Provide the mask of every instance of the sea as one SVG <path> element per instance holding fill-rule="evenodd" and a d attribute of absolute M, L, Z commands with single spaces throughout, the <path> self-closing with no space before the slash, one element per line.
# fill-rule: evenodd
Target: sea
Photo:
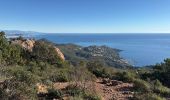
<path fill-rule="evenodd" d="M 44 38 L 52 42 L 57 43 L 63 44 L 70 43 L 77 44 L 83 46 L 97 45 L 99 46 L 104 45 L 108 46 L 112 48 L 116 48 L 122 50 L 120 53 L 120 56 L 125 59 L 131 64 L 134 66 L 141 67 L 150 65 L 154 65 L 163 62 L 165 58 L 170 58 L 170 34 L 161 34 L 156 33 L 144 34 L 140 33 L 136 34 L 133 33 L 133 34 L 108 34 L 100 34 L 88 34 L 90 33 L 84 34 L 78 34 L 68 33 L 58 34 L 60 33 L 54 34 L 41 34 L 34 36 L 34 38 L 39 39 Z"/>

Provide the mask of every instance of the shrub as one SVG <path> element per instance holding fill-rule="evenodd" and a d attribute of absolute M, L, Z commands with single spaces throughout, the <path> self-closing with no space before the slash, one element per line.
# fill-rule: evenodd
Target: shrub
<path fill-rule="evenodd" d="M 50 80 L 53 82 L 68 82 L 69 80 L 67 74 L 68 73 L 64 73 L 60 72 L 55 74 L 51 76 L 50 75 Z"/>
<path fill-rule="evenodd" d="M 70 81 L 70 71 L 72 71 L 72 68 L 66 67 L 67 68 L 62 67 L 64 68 L 56 68 L 52 66 L 46 69 L 52 73 L 50 73 L 46 74 L 50 76 L 46 78 L 50 79 L 52 82 L 66 82 Z"/>
<path fill-rule="evenodd" d="M 97 77 L 93 76 L 95 75 L 90 72 L 89 71 L 85 66 L 80 66 L 78 67 L 73 67 L 69 75 L 70 79 L 72 80 L 70 81 L 76 81 L 80 82 L 85 81 L 92 81 Z"/>
<path fill-rule="evenodd" d="M 85 94 L 84 98 L 87 100 L 101 100 L 101 98 L 99 96 L 90 94 Z"/>
<path fill-rule="evenodd" d="M 147 93 L 143 94 L 138 94 L 134 96 L 134 100 L 166 100 L 166 99 L 158 95 L 150 93 Z"/>
<path fill-rule="evenodd" d="M 108 78 L 112 78 L 115 73 L 113 68 L 108 67 L 104 67 L 100 62 L 94 61 L 96 62 L 89 62 L 87 65 L 88 70 L 92 73 L 97 77 Z"/>
<path fill-rule="evenodd" d="M 11 68 L 7 69 L 8 74 L 9 74 L 14 77 L 14 78 L 20 82 L 23 82 L 30 85 L 35 83 L 39 81 L 39 77 L 38 77 L 29 71 L 26 70 L 24 66 L 12 66 L 14 67 L 9 67 Z"/>
<path fill-rule="evenodd" d="M 0 32 L 0 63 L 3 64 L 1 63 L 8 65 L 16 64 L 21 63 L 22 63 L 22 58 L 21 53 L 22 55 L 22 50 L 23 50 L 20 46 L 11 44 L 9 42 L 5 36 L 5 33 L 4 32 Z"/>
<path fill-rule="evenodd" d="M 48 89 L 48 91 L 46 99 L 61 99 L 63 95 L 62 91 L 54 89 L 53 87 L 52 89 Z"/>
<path fill-rule="evenodd" d="M 143 80 L 139 79 L 135 79 L 133 83 L 134 83 L 134 89 L 139 92 L 151 92 L 151 85 L 147 82 Z"/>
<path fill-rule="evenodd" d="M 71 96 L 76 97 L 83 98 L 83 100 L 100 100 L 102 99 L 98 96 L 87 91 L 85 91 L 85 90 L 74 85 L 69 85 L 66 89 L 67 93 Z"/>
<path fill-rule="evenodd" d="M 1 84 L 3 88 L 0 89 L 2 98 L 0 99 L 5 100 L 28 100 L 37 99 L 36 91 L 34 87 L 35 86 L 31 86 L 24 82 L 21 82 L 15 79 L 16 78 L 10 78 L 12 79 L 5 80 L 3 84 Z M 1 99 L 4 98 L 6 99 Z"/>
<path fill-rule="evenodd" d="M 155 79 L 157 79 L 162 82 L 165 86 L 170 87 L 170 76 L 169 78 L 170 74 L 170 59 L 167 59 L 163 61 L 165 62 L 158 65 L 156 65 L 153 67 L 154 71 L 152 75 L 153 79 L 157 80 Z"/>
<path fill-rule="evenodd" d="M 123 72 L 118 72 L 116 73 L 116 77 L 115 78 L 122 81 L 127 82 L 132 82 L 137 78 L 139 77 L 132 71 L 133 72 L 129 71 L 125 71 Z"/>
<path fill-rule="evenodd" d="M 34 60 L 40 62 L 38 61 L 43 62 L 48 62 L 50 64 L 58 66 L 56 67 L 61 67 L 63 65 L 63 61 L 59 58 L 59 56 L 56 52 L 54 46 L 53 46 L 49 44 L 44 42 L 39 42 L 37 40 L 33 48 L 33 52 L 31 53 L 32 57 Z"/>
<path fill-rule="evenodd" d="M 7 98 L 8 98 L 8 96 L 4 89 L 2 88 L 0 88 L 0 98 L 4 100 Z"/>
<path fill-rule="evenodd" d="M 154 89 L 153 88 L 154 92 L 158 93 L 165 96 L 169 96 L 170 94 L 170 89 L 162 85 L 162 83 L 158 80 L 157 80 L 153 83 Z"/>
<path fill-rule="evenodd" d="M 10 44 L 8 48 L 9 55 L 6 60 L 7 64 L 12 65 L 12 64 L 16 64 L 23 63 L 22 58 L 22 54 L 23 50 L 21 46 L 17 45 Z"/>
<path fill-rule="evenodd" d="M 83 90 L 78 87 L 74 85 L 70 85 L 66 88 L 66 92 L 71 96 L 82 96 L 84 94 L 84 90 Z"/>
<path fill-rule="evenodd" d="M 1 50 L 9 45 L 9 44 L 6 37 L 5 36 L 5 32 L 1 31 L 3 32 L 0 32 L 0 48 Z"/>

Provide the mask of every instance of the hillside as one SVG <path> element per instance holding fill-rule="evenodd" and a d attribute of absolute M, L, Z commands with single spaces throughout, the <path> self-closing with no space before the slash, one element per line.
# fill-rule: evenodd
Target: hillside
<path fill-rule="evenodd" d="M 61 49 L 61 50 L 65 55 L 66 59 L 70 61 L 74 64 L 76 64 L 77 61 L 87 61 L 85 62 L 92 61 L 96 61 L 100 62 L 105 66 L 118 68 L 122 68 L 131 67 L 131 66 L 127 61 L 120 57 L 119 52 L 121 52 L 121 50 L 115 49 L 105 46 L 93 46 L 83 47 L 78 45 L 72 44 L 57 44 L 56 46 Z"/>
<path fill-rule="evenodd" d="M 43 33 L 31 31 L 27 31 L 13 30 L 0 30 L 0 31 L 4 31 L 5 32 L 7 37 L 10 38 L 15 38 L 19 36 L 28 37 L 33 37 L 37 35 L 41 34 Z"/>
<path fill-rule="evenodd" d="M 66 60 L 70 62 L 75 66 L 76 66 L 82 61 L 87 63 L 88 62 L 99 62 L 104 66 L 108 67 L 121 68 L 131 68 L 132 66 L 125 59 L 121 58 L 119 54 L 121 51 L 122 50 L 111 48 L 109 47 L 104 45 L 102 46 L 96 46 L 96 45 L 85 47 L 79 45 L 73 44 L 59 44 L 53 43 L 45 39 L 41 39 L 37 41 L 44 42 L 45 42 L 51 45 L 51 44 L 54 45 L 62 51 L 64 55 Z"/>
<path fill-rule="evenodd" d="M 115 65 L 112 67 L 107 66 L 108 62 L 106 61 L 108 60 L 112 62 L 114 58 L 117 60 L 121 59 L 118 54 L 119 50 L 110 48 L 105 46 L 96 46 L 82 47 L 77 45 L 69 44 L 56 44 L 46 41 L 38 40 L 38 41 L 26 39 L 20 37 L 15 39 L 10 40 L 6 38 L 4 32 L 0 32 L 0 99 L 3 100 L 55 100 L 53 99 L 62 100 L 168 100 L 170 97 L 170 76 L 170 59 L 166 59 L 163 63 L 155 65 L 151 67 L 145 68 L 136 68 L 124 66 L 119 63 L 122 67 Z"/>

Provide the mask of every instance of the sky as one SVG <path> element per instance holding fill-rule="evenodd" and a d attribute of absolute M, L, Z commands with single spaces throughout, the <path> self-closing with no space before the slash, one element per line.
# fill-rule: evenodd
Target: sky
<path fill-rule="evenodd" d="M 34 31 L 54 33 L 170 33 L 170 0 L 0 0 L 0 30 L 13 30 Z"/>

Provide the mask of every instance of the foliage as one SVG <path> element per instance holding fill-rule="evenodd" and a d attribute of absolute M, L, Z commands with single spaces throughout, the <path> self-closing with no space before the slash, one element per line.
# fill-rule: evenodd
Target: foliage
<path fill-rule="evenodd" d="M 100 63 L 95 61 L 96 62 L 89 62 L 87 65 L 88 70 L 92 73 L 97 77 L 107 78 L 105 77 L 109 78 L 112 78 L 113 77 L 115 73 L 113 68 L 105 67 Z"/>
<path fill-rule="evenodd" d="M 162 98 L 160 96 L 164 97 L 168 97 L 170 94 L 169 89 L 170 91 L 170 89 L 166 87 L 156 78 L 154 78 L 158 76 L 161 74 L 156 75 L 158 74 L 155 75 L 155 70 L 143 68 L 141 69 L 140 67 L 140 70 L 129 70 L 121 72 L 121 71 L 118 72 L 115 78 L 122 81 L 126 82 L 130 82 L 134 83 L 134 88 L 133 88 L 135 92 L 136 93 L 137 93 L 139 97 L 145 95 L 143 94 L 148 93 L 150 94 L 145 97 L 151 98 L 152 97 L 157 98 L 155 97 L 160 98 L 158 97 Z M 159 96 L 154 96 L 156 95 L 161 95 Z M 156 73 L 158 71 L 157 69 Z"/>
<path fill-rule="evenodd" d="M 66 92 L 70 95 L 74 97 L 80 97 L 84 99 L 82 100 L 86 99 L 84 100 L 100 100 L 102 99 L 98 96 L 87 91 L 86 91 L 83 89 L 74 85 L 70 85 L 66 88 Z"/>
<path fill-rule="evenodd" d="M 166 59 L 165 61 L 164 59 L 164 63 L 158 64 L 157 64 L 151 68 L 150 67 L 150 71 L 146 72 L 140 73 L 141 78 L 145 80 L 149 79 L 150 80 L 158 80 L 164 85 L 168 87 L 170 86 L 170 59 Z"/>
<path fill-rule="evenodd" d="M 139 92 L 151 92 L 151 85 L 147 82 L 143 80 L 139 79 L 135 79 L 133 83 L 134 83 L 134 89 Z"/>
<path fill-rule="evenodd" d="M 161 97 L 161 96 L 151 93 L 146 93 L 144 94 L 136 94 L 133 99 L 134 100 L 166 100 L 166 99 Z"/>
<path fill-rule="evenodd" d="M 118 50 L 114 50 L 104 46 L 99 47 L 95 46 L 86 47 L 86 48 L 79 46 L 71 44 L 67 45 L 55 45 L 58 47 L 66 54 L 66 58 L 69 62 L 61 60 L 59 56 L 56 53 L 54 46 L 55 44 L 43 40 L 41 41 L 36 41 L 35 45 L 32 52 L 28 51 L 24 49 L 20 46 L 15 44 L 10 43 L 10 42 L 5 36 L 5 32 L 0 32 L 0 78 L 3 81 L 0 85 L 0 99 L 6 99 L 25 100 L 29 99 L 33 100 L 38 99 L 37 92 L 35 87 L 37 83 L 42 83 L 46 85 L 50 85 L 56 82 L 71 82 L 69 81 L 78 82 L 82 82 L 86 83 L 88 81 L 92 81 L 96 79 L 96 77 L 115 79 L 120 80 L 124 82 L 130 82 L 134 84 L 134 90 L 135 94 L 134 100 L 165 100 L 161 97 L 169 97 L 170 93 L 170 88 L 169 90 L 170 82 L 170 59 L 166 59 L 163 63 L 153 66 L 149 68 L 138 68 L 122 70 L 118 70 L 114 68 L 106 67 L 112 62 L 116 67 L 120 68 L 119 63 L 112 61 L 107 57 L 112 57 L 119 60 Z M 77 86 L 71 85 L 66 88 L 65 91 L 56 90 L 53 88 L 48 89 L 48 92 L 46 96 L 45 95 L 46 99 L 52 99 L 54 98 L 61 99 L 65 92 L 71 95 L 75 99 L 82 100 L 80 99 L 91 100 L 100 100 L 100 97 L 93 93 Z M 102 49 L 108 51 L 108 52 L 102 54 L 104 58 L 97 57 L 93 57 L 93 53 L 94 54 Z M 23 40 L 25 39 L 19 36 L 18 40 Z M 5 78 L 1 77 L 5 76 Z"/>
<path fill-rule="evenodd" d="M 61 99 L 63 94 L 62 91 L 54 89 L 53 87 L 52 89 L 48 89 L 48 93 L 47 94 L 46 99 L 51 99 L 49 100 L 56 99 Z"/>
<path fill-rule="evenodd" d="M 37 97 L 35 88 L 33 86 L 26 84 L 28 83 L 18 81 L 17 79 L 13 78 L 11 79 L 5 80 L 3 84 L 3 87 L 0 88 L 1 92 L 1 97 L 5 99 L 6 100 L 12 100 L 10 99 L 15 100 L 19 100 L 32 99 L 36 99 Z"/>
<path fill-rule="evenodd" d="M 126 82 L 133 82 L 134 80 L 139 78 L 139 77 L 135 72 L 134 70 L 128 70 L 124 71 L 118 71 L 116 74 L 115 79 L 116 79 Z"/>
<path fill-rule="evenodd" d="M 162 85 L 162 84 L 159 80 L 155 80 L 153 83 L 153 91 L 156 93 L 160 94 L 164 96 L 169 96 L 170 94 L 170 89 Z"/>
<path fill-rule="evenodd" d="M 7 39 L 6 40 L 5 34 L 4 32 L 0 32 L 0 62 L 1 64 L 5 64 L 9 65 L 22 63 L 22 55 L 23 49 L 18 45 L 10 44 Z"/>
<path fill-rule="evenodd" d="M 37 41 L 34 46 L 33 48 L 33 52 L 31 54 L 34 61 L 41 62 L 49 62 L 47 63 L 55 65 L 59 67 L 62 66 L 62 62 L 63 64 L 62 60 L 61 60 L 56 52 L 55 48 L 52 46 L 44 42 L 39 42 Z"/>
<path fill-rule="evenodd" d="M 53 82 L 68 82 L 70 80 L 69 77 L 69 72 L 70 74 L 69 70 L 64 70 L 60 69 L 62 70 L 57 71 L 53 74 L 50 75 L 49 79 Z"/>
<path fill-rule="evenodd" d="M 29 71 L 26 70 L 26 67 L 20 66 L 14 66 L 7 69 L 8 75 L 9 73 L 12 77 L 13 75 L 13 79 L 14 77 L 17 81 L 26 83 L 30 85 L 33 84 L 37 83 L 39 81 L 39 77 L 38 76 L 34 74 Z"/>
<path fill-rule="evenodd" d="M 154 67 L 155 71 L 152 75 L 154 76 L 154 78 L 159 80 L 163 83 L 165 84 L 163 85 L 170 86 L 170 59 L 167 59 L 164 61 L 165 62 L 159 65 L 157 65 Z"/>

